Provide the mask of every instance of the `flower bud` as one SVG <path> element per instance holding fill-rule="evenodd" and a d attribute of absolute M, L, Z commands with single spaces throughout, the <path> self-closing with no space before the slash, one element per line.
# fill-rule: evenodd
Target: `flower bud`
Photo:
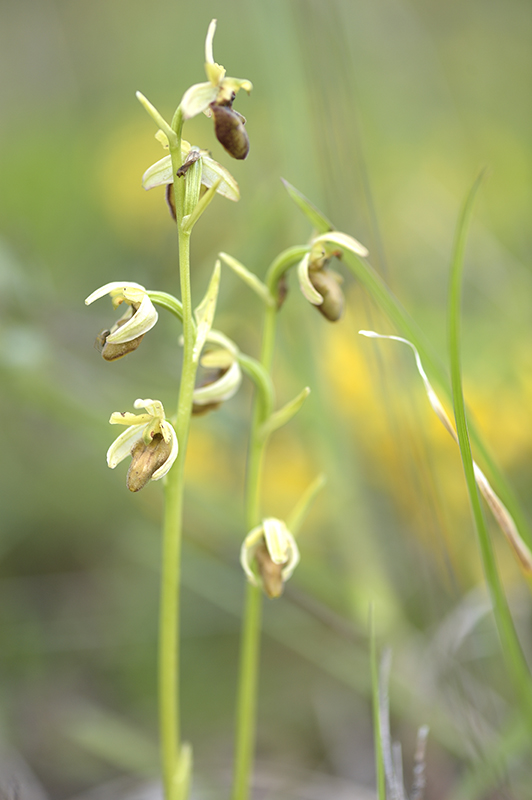
<path fill-rule="evenodd" d="M 130 491 L 136 492 L 143 488 L 148 482 L 156 471 L 165 464 L 169 457 L 172 449 L 171 443 L 165 441 L 162 434 L 157 434 L 146 444 L 143 438 L 136 441 L 131 450 L 132 461 L 127 474 L 126 484 Z"/>
<path fill-rule="evenodd" d="M 210 107 L 214 116 L 215 134 L 218 140 L 230 155 L 236 159 L 245 159 L 249 151 L 249 140 L 247 132 L 244 127 L 246 119 L 231 107 L 231 103 L 220 105 L 212 103 Z"/>
<path fill-rule="evenodd" d="M 298 549 L 294 537 L 288 530 L 284 522 L 274 518 L 267 518 L 247 535 L 241 549 L 241 563 L 248 580 L 254 585 L 261 585 L 268 597 L 277 599 L 282 593 L 284 584 L 291 576 L 300 558 Z M 256 572 L 252 569 L 254 563 Z"/>

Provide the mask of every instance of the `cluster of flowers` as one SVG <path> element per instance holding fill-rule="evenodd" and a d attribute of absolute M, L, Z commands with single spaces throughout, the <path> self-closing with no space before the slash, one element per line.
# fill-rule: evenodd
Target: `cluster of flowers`
<path fill-rule="evenodd" d="M 151 480 L 157 481 L 168 474 L 178 455 L 179 446 L 175 429 L 159 400 L 137 399 L 133 406 L 142 413 L 114 412 L 109 423 L 127 426 L 111 445 L 107 454 L 107 464 L 113 469 L 130 455 L 131 462 L 127 475 L 127 485 L 131 492 L 138 492 Z M 171 154 L 167 155 L 147 169 L 141 182 L 145 189 L 165 185 L 172 216 L 177 219 L 173 187 L 175 178 L 186 178 L 186 191 L 193 175 L 197 190 L 188 219 L 195 215 L 203 202 L 217 193 L 231 200 L 239 200 L 238 185 L 230 173 L 205 151 L 175 137 L 175 133 L 146 98 L 139 94 L 139 99 L 161 128 L 155 136 L 167 150 L 171 137 L 178 152 L 180 140 L 182 166 L 175 172 Z M 209 26 L 205 46 L 205 68 L 208 81 L 193 85 L 184 94 L 179 107 L 183 121 L 201 113 L 213 118 L 216 137 L 233 158 L 245 159 L 250 149 L 244 119 L 232 106 L 239 89 L 250 92 L 253 86 L 248 80 L 226 77 L 225 69 L 214 61 L 212 45 L 216 24 L 214 19 Z M 206 298 L 195 312 L 198 324 L 195 348 L 196 358 L 206 371 L 205 380 L 194 389 L 192 413 L 202 414 L 217 407 L 236 393 L 242 381 L 238 347 L 224 335 L 211 329 L 218 288 L 220 265 L 217 264 Z M 342 257 L 344 249 L 364 258 L 367 254 L 366 248 L 351 237 L 321 225 L 322 234 L 314 237 L 297 269 L 299 284 L 304 297 L 330 321 L 337 321 L 343 313 L 344 301 L 340 275 L 329 267 L 332 257 Z M 97 339 L 97 345 L 105 361 L 115 361 L 136 350 L 147 332 L 156 324 L 159 316 L 153 301 L 161 303 L 162 293 L 149 291 L 139 284 L 131 282 L 111 282 L 99 288 L 86 299 L 86 305 L 109 294 L 115 309 L 122 307 L 126 311 L 110 328 L 101 332 Z M 241 562 L 248 579 L 255 584 L 259 580 L 268 596 L 277 597 L 299 561 L 299 552 L 293 536 L 281 520 L 268 517 L 248 534 L 242 547 Z M 242 266 L 237 265 L 241 275 L 273 305 L 281 305 L 280 297 L 274 298 L 268 288 Z M 166 294 L 165 299 L 179 308 L 179 301 Z M 226 263 L 235 268 L 235 260 L 225 256 Z"/>
<path fill-rule="evenodd" d="M 162 402 L 148 398 L 135 400 L 133 407 L 141 413 L 113 412 L 109 423 L 127 427 L 110 446 L 107 453 L 107 465 L 113 469 L 126 458 L 131 457 L 126 483 L 130 491 L 137 492 L 149 482 L 159 480 L 167 475 L 178 456 L 179 446 L 175 428 L 171 420 L 167 419 Z M 191 86 L 182 98 L 180 109 L 185 120 L 202 112 L 213 118 L 216 136 L 228 153 L 236 159 L 245 159 L 250 149 L 244 119 L 232 106 L 239 88 L 251 92 L 252 85 L 249 81 L 226 77 L 225 69 L 213 60 L 212 45 L 216 24 L 214 19 L 209 26 L 205 47 L 205 65 L 208 81 Z M 138 283 L 115 281 L 100 287 L 84 301 L 88 305 L 109 294 L 114 309 L 120 308 L 125 311 L 112 326 L 99 334 L 95 343 L 106 361 L 115 361 L 135 351 L 158 320 L 158 313 L 153 301 L 161 293 L 151 292 Z M 242 547 L 241 560 L 248 579 L 255 584 L 260 582 L 269 596 L 276 597 L 281 594 L 284 582 L 292 573 L 300 557 L 294 538 L 281 520 L 267 518 L 247 536 Z M 206 350 L 197 358 L 206 371 L 205 379 L 194 389 L 192 414 L 202 414 L 216 407 L 236 393 L 242 380 L 237 347 L 225 336 L 210 329 L 211 319 L 203 339 L 197 336 L 197 348 Z M 211 158 L 210 154 L 181 140 L 182 166 L 174 176 L 171 156 L 167 155 L 148 169 L 143 176 L 142 185 L 147 189 L 166 184 L 167 197 L 174 219 L 177 217 L 172 186 L 175 177 L 182 178 L 196 161 L 200 161 L 200 180 L 203 193 L 210 190 L 232 200 L 239 200 L 238 184 L 227 170 Z M 156 136 L 165 149 L 169 147 L 168 135 L 160 129 Z M 145 106 L 151 106 L 145 98 L 139 97 Z M 211 293 L 215 303 L 217 285 Z M 255 561 L 257 572 L 251 567 Z"/>

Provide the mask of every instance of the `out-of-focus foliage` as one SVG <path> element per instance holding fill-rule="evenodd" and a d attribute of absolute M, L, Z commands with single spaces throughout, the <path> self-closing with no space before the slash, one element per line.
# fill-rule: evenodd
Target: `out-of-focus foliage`
<path fill-rule="evenodd" d="M 248 161 L 230 164 L 203 116 L 187 123 L 186 137 L 228 166 L 241 186 L 238 205 L 216 198 L 193 235 L 193 289 L 200 299 L 218 251 L 227 251 L 261 276 L 280 249 L 306 241 L 311 231 L 279 181 L 282 175 L 315 202 L 338 227 L 368 245 L 373 262 L 446 360 L 445 326 L 449 256 L 459 204 L 479 166 L 489 166 L 468 250 L 464 310 L 464 375 L 467 400 L 476 421 L 529 512 L 532 444 L 530 201 L 530 5 L 522 0 L 457 3 L 379 0 L 234 0 L 226 2 L 19 0 L 2 3 L 0 35 L 0 405 L 2 421 L 0 579 L 2 737 L 24 754 L 55 799 L 125 772 L 156 775 L 156 639 L 161 486 L 156 484 L 131 497 L 122 470 L 108 471 L 104 454 L 115 433 L 106 423 L 112 410 L 131 410 L 136 397 L 158 397 L 171 408 L 179 366 L 177 325 L 165 314 L 136 353 L 115 364 L 104 363 L 91 344 L 115 316 L 106 299 L 86 310 L 82 299 L 107 281 L 127 279 L 154 289 L 177 291 L 175 232 L 161 190 L 142 191 L 142 172 L 162 154 L 151 122 L 134 98 L 140 89 L 169 117 L 187 86 L 203 79 L 203 43 L 208 21 L 217 15 L 216 55 L 231 74 L 251 77 L 255 90 L 237 99 L 252 143 Z M 409 356 L 390 348 L 379 350 L 356 335 L 360 327 L 395 332 L 346 274 L 347 314 L 331 326 L 300 297 L 295 278 L 281 316 L 275 370 L 280 404 L 309 384 L 313 392 L 296 422 L 275 434 L 267 458 L 265 511 L 276 518 L 288 514 L 304 487 L 323 469 L 329 480 L 299 538 L 302 560 L 282 601 L 267 604 L 260 705 L 259 761 L 333 772 L 371 786 L 373 773 L 367 630 L 368 606 L 373 601 L 378 634 L 393 646 L 392 723 L 411 756 L 414 726 L 431 724 L 428 773 L 431 799 L 447 797 L 462 775 L 508 747 L 515 797 L 527 779 L 512 695 L 482 590 L 482 579 L 457 448 L 433 417 Z M 226 774 L 230 754 L 243 578 L 237 555 L 244 536 L 242 501 L 250 386 L 217 413 L 195 420 L 190 444 L 186 519 L 184 645 L 184 729 L 204 775 Z M 260 301 L 226 269 L 216 322 L 244 351 L 258 355 Z M 518 568 L 494 529 L 504 581 L 529 653 L 530 597 Z M 482 797 L 503 778 L 503 768 L 490 779 Z"/>

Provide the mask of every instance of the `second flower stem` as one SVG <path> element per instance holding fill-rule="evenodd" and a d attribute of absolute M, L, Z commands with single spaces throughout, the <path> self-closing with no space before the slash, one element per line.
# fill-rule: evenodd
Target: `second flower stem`
<path fill-rule="evenodd" d="M 262 588 L 247 582 L 241 641 L 236 723 L 234 776 L 232 800 L 248 800 L 253 766 L 256 732 L 256 712 L 262 616 Z M 264 421 L 262 408 L 266 407 L 261 398 L 256 395 L 254 405 L 249 448 L 246 482 L 246 522 L 248 531 L 260 524 L 261 519 L 260 496 L 266 439 L 259 434 L 260 427 Z M 274 346 L 277 308 L 267 306 L 265 314 L 261 359 L 262 365 L 270 372 Z"/>

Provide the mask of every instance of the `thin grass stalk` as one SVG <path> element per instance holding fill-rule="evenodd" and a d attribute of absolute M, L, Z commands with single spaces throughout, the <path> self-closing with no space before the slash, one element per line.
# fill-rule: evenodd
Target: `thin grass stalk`
<path fill-rule="evenodd" d="M 377 791 L 378 800 L 386 800 L 386 780 L 385 773 L 381 721 L 380 704 L 380 692 L 379 669 L 373 606 L 370 609 L 370 657 L 371 679 L 373 724 L 374 738 L 375 760 Z"/>
<path fill-rule="evenodd" d="M 461 360 L 461 315 L 462 281 L 465 247 L 475 199 L 483 176 L 482 172 L 475 181 L 462 207 L 457 226 L 451 266 L 450 290 L 448 316 L 452 392 L 456 427 L 462 460 L 485 577 L 491 599 L 496 625 L 516 694 L 524 706 L 529 726 L 532 731 L 532 679 L 520 645 L 498 572 L 495 556 L 485 521 L 475 476 L 462 387 Z"/>
<path fill-rule="evenodd" d="M 369 293 L 377 304 L 393 323 L 399 332 L 413 343 L 418 351 L 427 369 L 437 382 L 447 399 L 452 399 L 449 379 L 445 367 L 424 334 L 400 303 L 385 282 L 366 259 L 361 258 L 346 250 L 343 254 L 342 260 Z M 481 436 L 473 424 L 470 424 L 471 437 L 491 477 L 492 484 L 513 518 L 525 542 L 532 548 L 532 532 L 515 494 L 491 456 Z"/>

